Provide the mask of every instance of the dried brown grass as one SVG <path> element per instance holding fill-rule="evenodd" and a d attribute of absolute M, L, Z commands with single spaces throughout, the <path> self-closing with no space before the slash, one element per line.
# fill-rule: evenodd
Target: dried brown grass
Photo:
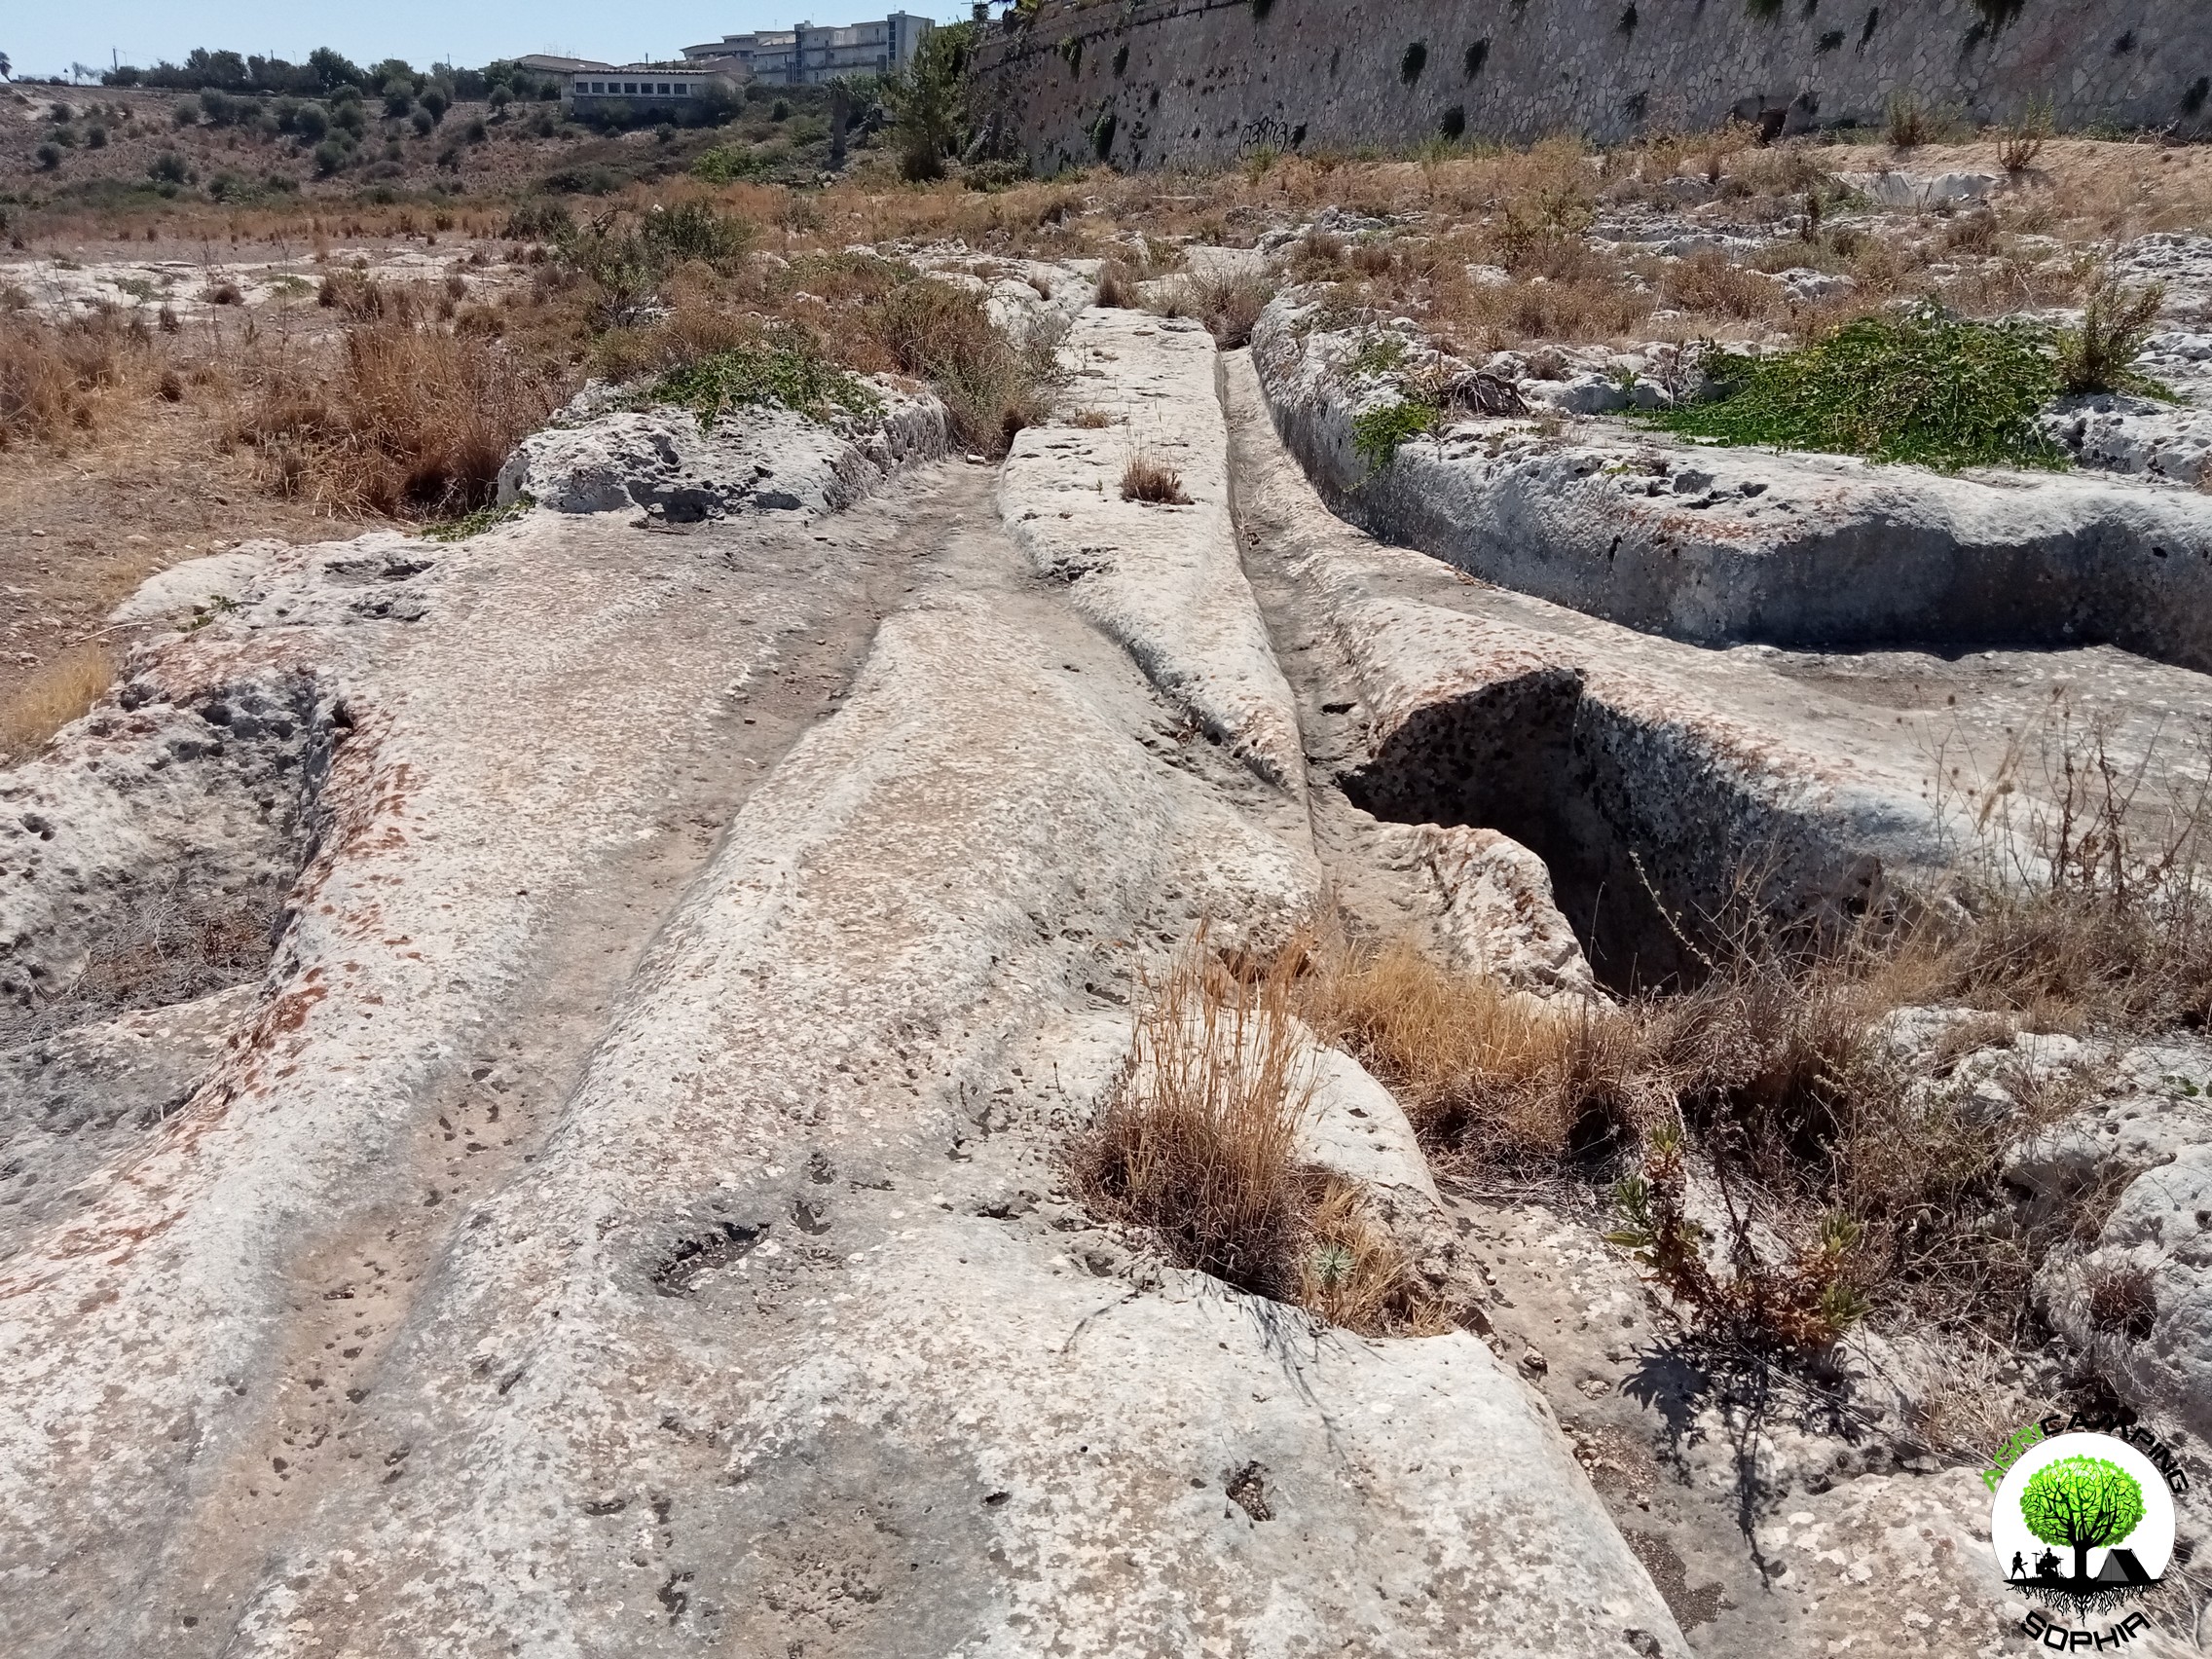
<path fill-rule="evenodd" d="M 1124 1079 L 1088 1137 L 1077 1145 L 1073 1162 L 1078 1182 L 1096 1208 L 1153 1234 L 1176 1262 L 1266 1295 L 1287 1300 L 1295 1288 L 1295 1259 L 1305 1202 L 1296 1153 L 1298 1121 L 1309 1108 L 1312 1085 L 1290 1014 L 1290 980 L 1282 972 L 1236 981 L 1209 958 L 1201 943 L 1173 962 L 1140 1021 Z"/>
<path fill-rule="evenodd" d="M 0 314 L 0 451 L 26 442 L 60 444 L 79 440 L 92 431 L 104 410 L 144 378 L 153 359 L 152 337 L 142 322 L 128 321 L 115 312 L 102 312 L 62 323 L 48 323 L 21 312 Z"/>
<path fill-rule="evenodd" d="M 488 501 L 500 466 L 516 442 L 542 423 L 556 402 L 556 388 L 546 378 L 481 338 L 394 318 L 358 324 L 348 330 L 339 360 L 326 376 L 313 358 L 302 357 L 291 371 L 266 374 L 225 434 L 227 441 L 253 451 L 275 492 L 339 511 L 420 517 L 453 516 Z"/>
<path fill-rule="evenodd" d="M 1121 482 L 1121 497 L 1125 500 L 1159 504 L 1190 505 L 1190 498 L 1185 492 L 1179 470 L 1155 455 L 1141 451 L 1128 459 Z"/>
<path fill-rule="evenodd" d="M 1370 1335 L 1428 1335 L 1451 1329 L 1454 1321 L 1359 1187 L 1299 1161 L 1297 1126 L 1311 1107 L 1313 1073 L 1294 1008 L 1291 966 L 1231 969 L 1213 956 L 1202 934 L 1169 968 L 1141 1017 L 1124 1077 L 1093 1127 L 1072 1145 L 1067 1161 L 1076 1188 L 1095 1213 L 1145 1233 L 1173 1262 L 1272 1299 L 1300 1305 L 1331 1322 Z"/>
<path fill-rule="evenodd" d="M 0 759 L 13 763 L 30 756 L 60 729 L 89 711 L 113 682 L 116 666 L 114 654 L 101 644 L 88 643 L 67 647 L 47 661 L 0 706 Z"/>
<path fill-rule="evenodd" d="M 1396 1092 L 1424 1146 L 1447 1162 L 1524 1171 L 1564 1157 L 1576 1145 L 1594 1145 L 1639 1129 L 1668 1099 L 1663 1062 L 1639 1013 L 1593 1001 L 1561 1008 L 1509 989 L 1494 979 L 1449 972 L 1405 940 L 1376 944 L 1353 942 L 1335 925 L 1309 940 L 1310 970 L 1298 983 L 1298 1010 L 1324 1040 L 1348 1050 Z"/>

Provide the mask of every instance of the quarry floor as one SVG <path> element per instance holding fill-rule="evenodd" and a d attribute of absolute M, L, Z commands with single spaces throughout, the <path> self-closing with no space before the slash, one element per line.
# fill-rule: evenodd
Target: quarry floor
<path fill-rule="evenodd" d="M 886 630 L 934 628 L 965 607 L 1019 637 L 1028 673 L 1094 698 L 1263 844 L 1309 843 L 1325 883 L 1373 931 L 1419 931 L 1424 901 L 1342 786 L 1367 757 L 1367 710 L 1338 624 L 1294 568 L 1314 559 L 1357 569 L 1387 603 L 1567 649 L 1667 698 L 1725 708 L 1733 720 L 1929 823 L 1998 773 L 2063 685 L 2138 751 L 2166 723 L 2212 713 L 2207 680 L 2109 649 L 1825 653 L 1708 649 L 1646 637 L 1471 580 L 1420 554 L 1382 547 L 1327 513 L 1274 437 L 1245 366 L 1232 358 L 1224 392 L 1236 547 L 1295 709 L 1305 775 L 1279 793 L 1185 722 L 1133 673 L 1123 646 L 1026 564 L 1003 519 L 995 469 L 953 458 L 914 467 L 846 512 L 764 527 L 759 519 L 652 530 L 606 515 L 556 526 L 541 607 L 606 608 L 612 645 L 501 708 L 490 667 L 476 671 L 489 707 L 469 753 L 527 774 L 521 735 L 630 694 L 622 665 L 649 654 L 681 665 L 696 706 L 637 724 L 657 738 L 649 803 L 623 798 L 633 830 L 550 886 L 560 916 L 500 971 L 498 996 L 448 1033 L 469 1050 L 408 1116 L 380 1167 L 381 1198 L 321 1231 L 282 1271 L 295 1293 L 272 1366 L 281 1376 L 165 1528 L 160 1559 L 104 1569 L 108 1588 L 192 1585 L 195 1611 L 118 1615 L 76 1583 L 61 1621 L 15 1614 L 25 1653 L 120 1653 L 164 1632 L 199 1652 L 216 1629 L 241 1631 L 240 1653 L 384 1653 L 354 1602 L 420 1588 L 375 1561 L 376 1529 L 327 1507 L 349 1432 L 395 1441 L 387 1466 L 444 1458 L 454 1493 L 468 1465 L 433 1428 L 435 1399 L 384 1410 L 379 1389 L 436 1343 L 439 1284 L 467 1244 L 461 1217 L 543 1204 L 584 1241 L 590 1218 L 546 1171 L 582 1097 L 615 1091 L 603 1076 L 708 913 L 737 905 L 709 872 L 747 854 L 745 812 L 770 779 L 829 800 L 891 764 L 874 754 L 793 780 L 791 758 L 862 690 Z M 1982 1653 L 2006 1634 L 1979 1547 L 1972 1472 L 1896 1450 L 1877 1406 L 1743 1389 L 1684 1356 L 1658 1306 L 1574 1194 L 1452 1190 L 1445 1208 L 1493 1291 L 1490 1346 L 1541 1399 L 1699 1659 L 1840 1652 L 1875 1627 L 1894 1651 Z M 840 1512 L 807 1517 L 804 1486 L 759 1500 L 812 1542 L 752 1571 L 773 1615 L 708 1605 L 659 1522 L 632 1510 L 636 1542 L 608 1546 L 595 1598 L 633 1597 L 629 1640 L 567 1631 L 549 1652 L 676 1652 L 681 1619 L 787 1635 L 791 1652 L 902 1652 L 901 1602 L 831 1612 L 874 1551 L 972 1547 L 950 1523 L 866 1509 L 906 1474 L 843 1442 L 808 1452 Z M 29 512 L 0 539 L 15 599 L 0 671 L 28 672 L 94 621 L 125 581 L 244 534 L 221 480 L 192 480 L 164 498 L 119 498 L 90 548 Z M 667 1342 L 717 1376 L 736 1340 L 801 1346 L 835 1323 L 791 1262 L 715 1290 L 713 1344 L 688 1331 Z M 957 816 L 964 768 L 988 769 L 1018 746 L 1048 692 L 1028 685 L 901 791 L 924 827 Z M 1014 1190 L 1032 1207 L 1051 1175 L 1031 1146 L 996 1144 L 989 1107 L 929 1154 L 954 1192 Z M 1118 1019 L 1137 983 L 1113 958 L 1128 944 L 1035 917 L 1039 937 L 1072 963 L 1094 963 L 1082 1016 Z M 1065 1119 L 1015 1038 L 964 1079 L 1020 1098 L 1041 1124 Z M 272 1590 L 267 1566 L 315 1528 L 358 1574 Z M 836 1243 L 899 1251 L 903 1214 L 865 1177 Z M 710 1483 L 716 1435 L 674 1410 L 659 1475 Z M 1113 1241 L 1048 1200 L 1030 1230 L 1052 1226 L 1092 1278 L 1116 1272 Z M 884 930 L 875 963 L 913 947 L 861 891 L 838 927 Z M 612 743 L 576 798 L 642 788 Z M 654 1357 L 622 1349 L 609 1323 L 595 1388 Z M 584 1467 L 621 1437 L 600 1422 L 560 1453 Z M 952 1037 L 917 1033 L 912 1059 L 965 1067 Z M 306 539 L 312 520 L 256 512 L 253 527 Z M 958 1609 L 919 1603 L 915 1630 L 955 1629 Z M 677 1155 L 664 1125 L 641 1131 L 631 1156 Z M 0 1271 L 34 1241 L 0 1216 Z M 886 1060 L 883 1100 L 920 1092 Z M 139 522 L 163 526 L 161 553 L 133 550 Z M 635 602 L 601 579 L 614 570 L 651 591 Z M 1146 917 L 1163 940 L 1187 917 L 1170 907 Z M 633 1166 L 608 1176 L 651 1191 L 656 1171 Z M 1103 1313 L 1121 1305 L 1067 1267 Z M 535 866 L 519 862 L 498 876 L 535 887 Z M 910 852 L 917 870 L 943 849 L 927 839 Z M 464 1534 L 457 1497 L 435 1523 Z M 46 543 L 104 561 L 73 567 Z M 494 1285 L 520 1297 L 520 1269 Z M 205 528 L 176 540 L 180 514 Z"/>

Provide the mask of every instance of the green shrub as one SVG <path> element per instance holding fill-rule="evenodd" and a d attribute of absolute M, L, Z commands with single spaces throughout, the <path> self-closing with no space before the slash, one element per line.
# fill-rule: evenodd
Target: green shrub
<path fill-rule="evenodd" d="M 63 158 L 63 152 L 59 146 L 50 141 L 39 145 L 34 152 L 36 159 L 41 169 L 51 171 L 58 167 Z"/>
<path fill-rule="evenodd" d="M 902 176 L 911 181 L 923 181 L 942 176 L 944 157 L 952 151 L 966 123 L 966 72 L 975 32 L 973 23 L 939 27 L 926 36 L 909 65 L 882 82 L 881 100 L 892 116 Z"/>
<path fill-rule="evenodd" d="M 1406 48 L 1402 55 L 1400 66 L 1401 79 L 1407 85 L 1412 85 L 1419 79 L 1424 69 L 1427 53 L 1425 43 L 1417 41 Z"/>
<path fill-rule="evenodd" d="M 668 209 L 655 208 L 645 216 L 642 235 L 676 260 L 697 258 L 716 265 L 742 255 L 757 236 L 757 226 L 741 216 L 721 214 L 704 202 L 688 202 Z"/>
<path fill-rule="evenodd" d="M 411 126 L 418 136 L 427 137 L 433 129 L 434 121 L 428 109 L 417 108 L 411 118 Z"/>
<path fill-rule="evenodd" d="M 2060 333 L 2058 344 L 2058 369 L 2061 391 L 2071 395 L 2119 392 L 2175 400 L 2171 388 L 2135 371 L 2132 365 L 2155 327 L 2165 290 L 2159 284 L 2130 291 L 2108 272 L 2097 278 L 2087 295 L 2082 327 Z"/>
<path fill-rule="evenodd" d="M 316 145 L 313 153 L 313 164 L 318 176 L 330 176 L 344 167 L 348 159 L 348 151 L 345 145 L 336 138 L 328 138 Z"/>
<path fill-rule="evenodd" d="M 770 164 L 766 152 L 739 145 L 716 145 L 697 157 L 690 169 L 693 175 L 711 183 L 727 184 L 766 171 Z"/>
<path fill-rule="evenodd" d="M 1352 424 L 1354 452 L 1375 473 L 1390 466 L 1401 444 L 1434 428 L 1441 415 L 1437 406 L 1422 399 L 1403 400 L 1372 408 L 1355 417 Z"/>
<path fill-rule="evenodd" d="M 148 168 L 149 176 L 157 183 L 181 185 L 191 182 L 192 171 L 182 158 L 173 152 L 162 152 Z"/>
<path fill-rule="evenodd" d="M 449 543 L 468 539 L 525 515 L 536 504 L 535 498 L 523 493 L 516 500 L 504 506 L 486 504 L 459 517 L 429 524 L 421 533 L 425 539 Z"/>
<path fill-rule="evenodd" d="M 830 363 L 807 337 L 793 333 L 716 352 L 667 374 L 645 393 L 647 402 L 676 404 L 695 412 L 704 430 L 733 408 L 778 404 L 817 420 L 825 420 L 837 412 L 865 418 L 881 408 L 880 399 L 859 379 Z"/>
<path fill-rule="evenodd" d="M 1724 443 L 1849 454 L 1952 471 L 1971 465 L 1997 464 L 2054 469 L 2065 465 L 2065 453 L 2034 424 L 2037 411 L 2061 388 L 2056 348 L 2049 329 L 2017 319 L 1989 324 L 1953 317 L 1930 304 L 1907 313 L 1863 318 L 1806 348 L 1761 358 L 1709 350 L 1702 366 L 1720 390 L 1719 398 L 1646 416 L 1667 430 Z"/>

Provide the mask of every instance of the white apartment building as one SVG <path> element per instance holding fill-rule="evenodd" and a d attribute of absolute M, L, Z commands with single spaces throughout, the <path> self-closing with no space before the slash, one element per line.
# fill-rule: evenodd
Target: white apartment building
<path fill-rule="evenodd" d="M 570 103 L 581 113 L 614 104 L 663 106 L 675 111 L 687 100 L 698 98 L 712 86 L 731 90 L 745 78 L 743 70 L 733 65 L 688 65 L 681 69 L 650 65 L 618 66 L 585 62 L 568 72 Z"/>
<path fill-rule="evenodd" d="M 889 73 L 906 66 L 934 24 L 929 18 L 901 12 L 880 19 L 840 26 L 819 26 L 803 21 L 787 30 L 725 35 L 720 40 L 682 49 L 685 59 L 696 62 L 733 59 L 745 65 L 754 79 L 770 84 L 818 84 L 841 77 Z"/>

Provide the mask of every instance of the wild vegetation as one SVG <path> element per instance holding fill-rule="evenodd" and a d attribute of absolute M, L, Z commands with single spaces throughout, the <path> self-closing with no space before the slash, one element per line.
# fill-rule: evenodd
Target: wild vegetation
<path fill-rule="evenodd" d="M 1299 1154 L 1299 1124 L 1312 1109 L 1311 1056 L 1298 1027 L 1292 971 L 1232 970 L 1213 958 L 1202 938 L 1170 966 L 1141 1019 L 1125 1072 L 1093 1128 L 1071 1148 L 1069 1172 L 1095 1210 L 1145 1233 L 1171 1261 L 1366 1334 L 1425 1335 L 1452 1328 L 1454 1321 L 1357 1186 L 1305 1164 Z"/>

